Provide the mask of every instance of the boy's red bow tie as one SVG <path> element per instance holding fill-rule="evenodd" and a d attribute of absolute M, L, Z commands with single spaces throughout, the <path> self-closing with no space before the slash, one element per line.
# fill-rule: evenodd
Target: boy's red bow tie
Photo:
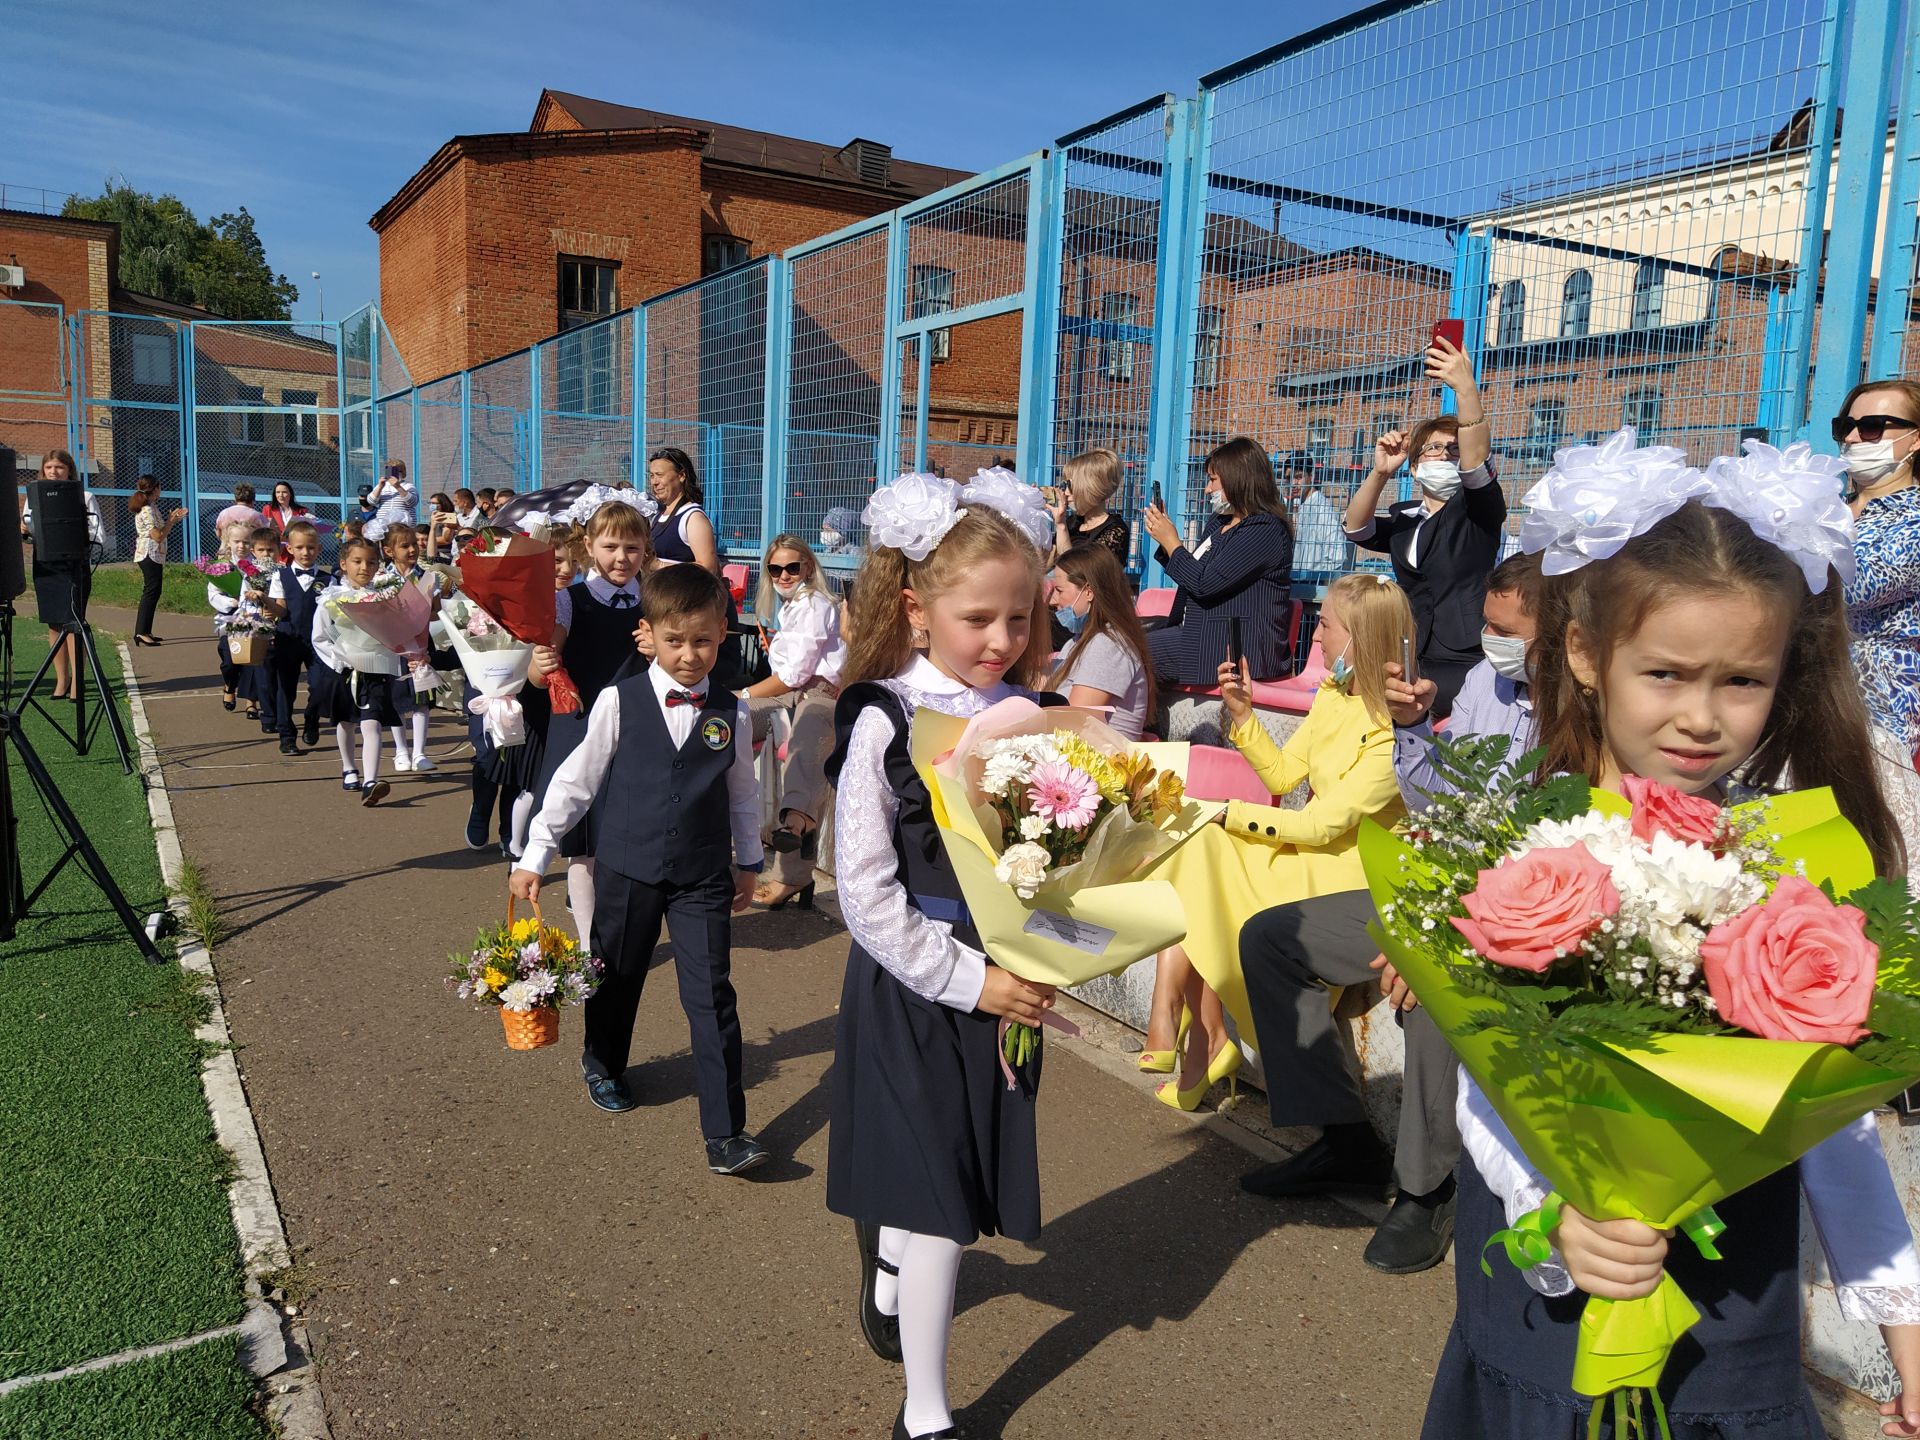
<path fill-rule="evenodd" d="M 702 698 L 687 690 L 673 689 L 668 692 L 665 699 L 665 704 L 668 709 L 680 705 L 692 705 L 699 706 Z"/>

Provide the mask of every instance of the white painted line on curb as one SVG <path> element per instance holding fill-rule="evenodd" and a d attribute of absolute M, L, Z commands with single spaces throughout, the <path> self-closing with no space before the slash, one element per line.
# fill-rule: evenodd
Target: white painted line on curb
<path fill-rule="evenodd" d="M 203 1089 L 219 1141 L 234 1158 L 235 1176 L 228 1188 L 230 1209 L 247 1276 L 248 1314 L 242 1324 L 217 1333 L 245 1332 L 242 1361 L 269 1388 L 268 1413 L 283 1440 L 331 1440 L 303 1322 L 295 1314 L 284 1318 L 264 1297 L 262 1277 L 291 1263 L 291 1256 L 256 1126 L 235 1058 L 211 956 L 187 925 L 189 909 L 181 888 L 183 857 L 166 786 L 128 644 L 118 640 L 123 676 L 162 876 L 179 929 L 179 965 L 204 980 L 210 1003 L 209 1018 L 195 1035 L 213 1049 L 202 1068 Z"/>
<path fill-rule="evenodd" d="M 224 1337 L 238 1335 L 244 1326 L 237 1322 L 231 1324 L 177 1339 L 118 1352 L 45 1373 L 15 1378 L 0 1383 L 0 1397 L 33 1385 L 61 1380 L 171 1353 Z"/>

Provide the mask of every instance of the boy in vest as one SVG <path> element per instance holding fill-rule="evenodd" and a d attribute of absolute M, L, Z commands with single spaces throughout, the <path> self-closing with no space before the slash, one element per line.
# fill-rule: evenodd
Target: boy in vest
<path fill-rule="evenodd" d="M 334 577 L 316 565 L 321 542 L 317 528 L 310 521 L 298 520 L 287 527 L 283 539 L 290 561 L 275 572 L 261 611 L 275 620 L 275 634 L 269 661 L 273 685 L 273 712 L 277 720 L 281 754 L 300 755 L 295 737 L 294 702 L 300 679 L 313 663 L 312 630 L 318 600 Z M 310 748 L 317 743 L 317 718 L 310 705 L 304 723 L 304 741 Z"/>
<path fill-rule="evenodd" d="M 554 775 L 508 888 L 522 900 L 535 901 L 558 842 L 591 808 L 595 826 L 594 906 L 590 949 L 606 964 L 604 979 L 585 1007 L 583 1067 L 590 1101 L 615 1113 L 635 1107 L 623 1081 L 642 985 L 665 919 L 669 924 L 682 1006 L 688 1019 L 709 1168 L 716 1174 L 738 1175 L 766 1161 L 768 1152 L 746 1132 L 739 1021 L 730 974 L 730 916 L 747 908 L 762 864 L 758 786 L 752 760 L 750 711 L 736 696 L 709 682 L 726 631 L 728 594 L 719 579 L 695 563 L 652 571 L 643 580 L 637 640 L 654 661 L 603 690 L 591 709 L 586 736 Z"/>

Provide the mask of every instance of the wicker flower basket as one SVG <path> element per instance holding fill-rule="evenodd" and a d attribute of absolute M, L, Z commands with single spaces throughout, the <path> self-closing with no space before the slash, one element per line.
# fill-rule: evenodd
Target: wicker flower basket
<path fill-rule="evenodd" d="M 539 1007 L 530 1011 L 518 1012 L 501 1009 L 500 1014 L 508 1047 L 518 1050 L 530 1050 L 554 1044 L 558 1041 L 560 1017 L 557 1007 Z"/>
<path fill-rule="evenodd" d="M 229 650 L 233 663 L 237 666 L 251 666 L 265 663 L 268 651 L 268 638 L 265 634 L 255 633 L 229 638 Z"/>

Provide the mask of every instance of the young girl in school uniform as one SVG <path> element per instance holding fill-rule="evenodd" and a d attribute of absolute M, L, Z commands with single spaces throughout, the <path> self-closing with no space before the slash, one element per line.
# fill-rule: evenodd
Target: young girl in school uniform
<path fill-rule="evenodd" d="M 358 793 L 364 806 L 374 806 L 389 793 L 390 785 L 378 777 L 382 725 L 398 723 L 392 695 L 397 682 L 407 683 L 401 658 L 375 645 L 369 638 L 357 632 L 347 644 L 354 658 L 349 660 L 342 641 L 345 623 L 337 619 L 326 601 L 367 593 L 375 576 L 379 552 L 373 542 L 361 538 L 343 541 L 339 554 L 340 579 L 323 592 L 313 620 L 312 643 L 318 661 L 310 679 L 310 713 L 318 713 L 319 723 L 333 723 L 343 769 L 342 789 Z M 352 740 L 356 727 L 360 737 L 359 768 L 355 767 Z"/>
<path fill-rule="evenodd" d="M 1025 486 L 966 490 L 938 477 L 909 475 L 877 491 L 864 514 L 874 542 L 850 602 L 850 652 L 837 714 L 838 744 L 827 771 L 837 784 L 840 901 L 853 942 L 838 1015 L 829 1150 L 827 1206 L 855 1221 L 861 1257 L 860 1325 L 876 1354 L 904 1363 L 907 1392 L 894 1437 L 954 1437 L 945 1370 L 962 1249 L 984 1233 L 1034 1240 L 1040 1224 L 1033 1083 L 1009 1092 L 998 1068 L 998 1027 L 1002 1018 L 1036 1025 L 1053 1002 L 1052 989 L 1020 981 L 982 952 L 935 828 L 929 795 L 908 758 L 909 723 L 919 706 L 969 717 L 1035 683 L 1044 672 L 1048 613 L 1041 593 L 1042 555 L 1053 530 L 1038 493 Z"/>
<path fill-rule="evenodd" d="M 1829 566 L 1850 564 L 1844 506 L 1829 478 L 1759 457 L 1708 470 L 1706 500 L 1649 499 L 1623 476 L 1621 504 L 1609 518 L 1634 539 L 1609 543 L 1591 534 L 1586 494 L 1557 497 L 1553 472 L 1529 498 L 1526 548 L 1545 549 L 1551 584 L 1534 651 L 1534 692 L 1544 774 L 1580 772 L 1616 794 L 1631 774 L 1723 801 L 1775 789 L 1831 787 L 1842 811 L 1868 841 L 1880 874 L 1905 874 L 1903 847 L 1870 763 L 1866 711 L 1849 663 L 1841 586 Z M 1881 1407 L 1887 1435 L 1920 1435 L 1920 1262 L 1869 1115 L 1784 1169 L 1715 1205 L 1728 1226 L 1717 1263 L 1635 1220 L 1591 1217 L 1564 1206 L 1551 1260 L 1524 1273 L 1498 1258 L 1487 1275 L 1475 1260 L 1493 1233 L 1539 1205 L 1555 1179 L 1535 1171 L 1477 1087 L 1463 1075 L 1458 1110 L 1467 1158 L 1461 1163 L 1456 1235 L 1457 1314 L 1431 1393 L 1423 1440 L 1570 1440 L 1586 1435 L 1590 1402 L 1568 1388 L 1584 1295 L 1639 1298 L 1669 1269 L 1704 1317 L 1674 1348 L 1659 1385 L 1675 1440 L 1735 1435 L 1807 1440 L 1823 1437 L 1802 1370 L 1799 1217 L 1803 1190 L 1821 1236 L 1844 1314 L 1880 1323 L 1902 1393 Z M 1771 497 L 1795 485 L 1803 496 L 1796 520 Z M 1742 516 L 1759 516 L 1765 539 Z"/>
<path fill-rule="evenodd" d="M 537 808 L 554 773 L 585 736 L 588 716 L 599 693 L 632 666 L 646 663 L 638 657 L 636 634 L 640 619 L 639 578 L 653 559 L 649 524 L 636 508 L 615 499 L 604 504 L 583 522 L 590 573 L 556 596 L 556 632 L 551 646 L 536 648 L 530 670 L 532 684 L 544 688 L 548 674 L 563 666 L 580 692 L 581 707 L 575 713 L 551 715 L 531 806 Z M 582 945 L 590 942 L 592 913 L 592 818 L 588 815 L 563 838 L 559 853 L 568 860 L 568 901 Z"/>
<path fill-rule="evenodd" d="M 419 564 L 420 542 L 418 531 L 408 522 L 375 520 L 385 528 L 377 539 L 384 561 L 377 574 L 376 581 L 403 580 L 425 587 L 434 613 L 438 612 L 444 580 L 439 572 L 426 570 Z M 424 751 L 431 710 L 431 697 L 420 695 L 408 676 L 406 686 L 394 688 L 394 708 L 403 722 L 392 730 L 396 771 L 430 773 L 439 767 Z"/>

